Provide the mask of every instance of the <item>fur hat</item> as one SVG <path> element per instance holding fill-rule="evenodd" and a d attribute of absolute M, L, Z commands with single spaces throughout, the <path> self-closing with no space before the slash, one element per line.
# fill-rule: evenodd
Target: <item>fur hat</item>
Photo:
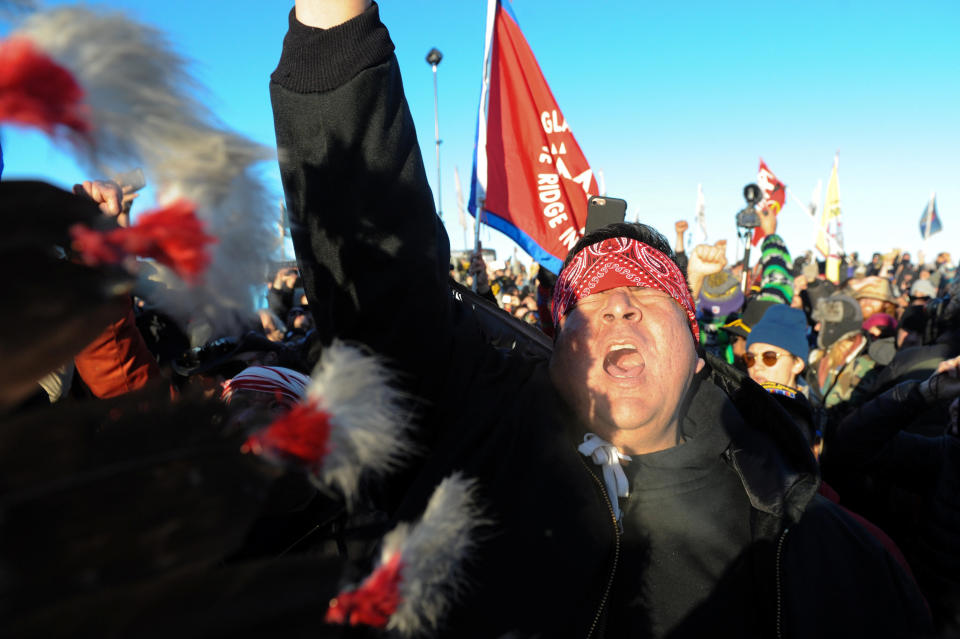
<path fill-rule="evenodd" d="M 840 340 L 852 334 L 860 331 L 863 320 L 862 313 L 856 300 L 846 295 L 836 294 L 820 301 L 815 309 L 813 319 L 822 323 L 817 342 L 820 349 L 825 349 Z"/>

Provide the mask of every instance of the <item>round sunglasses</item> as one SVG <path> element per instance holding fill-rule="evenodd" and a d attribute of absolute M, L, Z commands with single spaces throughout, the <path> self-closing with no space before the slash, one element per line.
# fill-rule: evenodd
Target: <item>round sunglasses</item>
<path fill-rule="evenodd" d="M 774 366 L 784 353 L 779 353 L 772 351 L 765 351 L 759 355 L 765 366 L 770 367 Z M 743 355 L 747 368 L 751 368 L 756 364 L 758 355 L 748 352 Z"/>

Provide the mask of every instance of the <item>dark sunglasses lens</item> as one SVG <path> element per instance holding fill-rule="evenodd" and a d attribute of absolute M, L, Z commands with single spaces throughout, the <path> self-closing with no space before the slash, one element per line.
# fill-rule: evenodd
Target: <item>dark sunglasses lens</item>
<path fill-rule="evenodd" d="M 771 367 L 775 365 L 779 358 L 777 353 L 773 351 L 765 351 L 760 357 L 766 366 Z M 747 367 L 750 368 L 756 364 L 757 360 L 757 355 L 749 352 L 744 355 L 744 361 Z"/>

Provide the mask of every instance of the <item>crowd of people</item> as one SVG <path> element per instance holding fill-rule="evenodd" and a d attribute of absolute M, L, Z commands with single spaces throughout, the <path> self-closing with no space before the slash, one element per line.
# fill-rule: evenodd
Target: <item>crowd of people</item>
<path fill-rule="evenodd" d="M 777 213 L 763 208 L 757 264 L 728 263 L 726 241 L 686 247 L 687 221 L 677 221 L 675 244 L 647 224 L 613 224 L 581 237 L 558 273 L 516 259 L 487 265 L 481 252 L 454 260 L 425 176 L 390 37 L 374 3 L 363 0 L 298 0 L 270 88 L 296 263 L 278 263 L 255 296 L 266 301 L 231 334 L 209 335 L 179 324 L 127 270 L 130 264 L 91 267 L 74 254 L 67 230 L 76 221 L 127 228 L 135 196 L 123 184 L 94 179 L 66 192 L 38 183 L 0 182 L 0 196 L 8 205 L 39 202 L 37 220 L 18 222 L 19 241 L 0 243 L 6 265 L 27 266 L 37 279 L 11 290 L 21 302 L 2 345 L 14 364 L 2 379 L 0 629 L 5 636 L 213 636 L 276 632 L 284 636 L 647 636 L 908 637 L 960 636 L 960 278 L 950 253 L 917 257 L 898 251 L 844 255 L 836 282 L 827 277 L 826 263 L 777 235 Z M 357 409 L 335 412 L 343 397 L 388 409 L 380 420 L 402 422 L 395 439 L 344 435 Z M 355 376 L 371 353 L 391 372 L 379 374 L 397 395 L 368 391 Z M 462 513 L 452 505 L 449 478 L 466 480 L 472 505 Z M 322 460 L 350 449 L 354 467 L 332 471 Z M 343 356 L 336 343 L 355 345 L 358 355 Z M 380 455 L 388 460 L 373 472 L 364 465 Z M 60 293 L 65 304 L 35 298 Z M 340 352 L 340 369 L 323 357 Z M 83 305 L 70 296 L 92 291 Z"/>

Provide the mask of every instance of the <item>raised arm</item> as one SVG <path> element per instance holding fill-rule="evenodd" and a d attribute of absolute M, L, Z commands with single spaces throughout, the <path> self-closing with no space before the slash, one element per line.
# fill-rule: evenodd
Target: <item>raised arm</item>
<path fill-rule="evenodd" d="M 948 403 L 960 395 L 960 356 L 942 362 L 931 376 L 922 382 L 908 381 L 899 384 L 855 409 L 838 424 L 828 428 L 826 433 L 823 461 L 825 468 L 832 464 L 838 467 L 863 468 L 878 460 L 878 455 L 886 455 L 879 462 L 887 465 L 889 458 L 896 458 L 898 448 L 889 449 L 888 445 L 901 435 L 901 429 L 908 425 L 913 417 L 927 408 L 938 403 Z M 907 435 L 899 448 L 917 451 L 927 449 L 930 456 L 934 458 L 940 454 L 938 449 L 923 445 L 922 440 L 933 440 L 929 438 Z M 917 464 L 910 473 L 936 472 L 938 468 Z M 905 456 L 908 463 L 918 459 L 918 452 Z"/>
<path fill-rule="evenodd" d="M 448 278 L 449 248 L 447 236 L 435 210 L 390 37 L 380 20 L 378 7 L 361 0 L 327 2 L 298 0 L 284 43 L 282 57 L 270 81 L 282 180 L 291 222 L 291 233 L 308 299 L 324 343 L 335 337 L 363 342 L 426 385 L 439 374 L 450 343 Z M 298 15 L 312 24 L 331 26 L 326 29 L 301 24 Z"/>

